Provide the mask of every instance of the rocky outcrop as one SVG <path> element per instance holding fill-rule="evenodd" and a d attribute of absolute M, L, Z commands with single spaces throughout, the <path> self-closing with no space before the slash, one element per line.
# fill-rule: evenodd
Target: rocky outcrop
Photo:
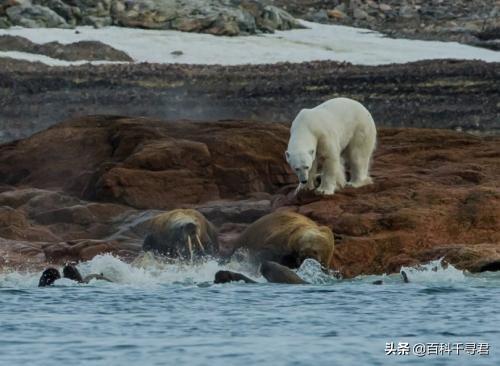
<path fill-rule="evenodd" d="M 335 96 L 347 96 L 360 101 L 370 110 L 379 126 L 392 127 L 417 127 L 458 129 L 483 133 L 500 133 L 498 87 L 500 80 L 500 63 L 469 61 L 439 60 L 373 67 L 325 61 L 296 64 L 224 66 L 138 64 L 65 67 L 50 67 L 39 64 L 0 58 L 0 142 L 28 136 L 70 116 L 88 113 L 138 115 L 172 120 L 186 118 L 197 120 L 248 119 L 273 122 L 291 121 L 302 108 L 309 108 Z"/>
<path fill-rule="evenodd" d="M 437 0 L 433 1 L 425 0 L 273 0 L 274 4 L 281 6 L 295 16 L 317 22 L 339 24 L 371 29 L 376 30 L 395 37 L 449 41 L 455 41 L 496 50 L 500 50 L 500 3 L 495 0 Z"/>
<path fill-rule="evenodd" d="M 219 237 L 223 252 L 230 252 L 232 242 L 245 227 L 263 215 L 276 210 L 292 210 L 303 214 L 331 228 L 335 234 L 336 247 L 331 266 L 347 277 L 365 274 L 396 272 L 402 265 L 414 265 L 443 257 L 458 268 L 479 271 L 498 268 L 500 256 L 500 137 L 479 137 L 453 131 L 425 129 L 381 129 L 373 167 L 374 184 L 359 189 L 345 188 L 330 198 L 321 198 L 305 192 L 293 197 L 295 181 L 282 156 L 288 137 L 288 128 L 283 125 L 235 121 L 213 122 L 164 122 L 151 119 L 95 116 L 69 121 L 20 141 L 0 146 L 0 268 L 39 267 L 68 260 L 87 260 L 100 253 L 110 252 L 130 260 L 140 251 L 149 219 L 163 210 L 179 207 L 196 207 L 219 227 Z"/>
<path fill-rule="evenodd" d="M 7 18 L 3 23 L 8 21 L 13 25 L 31 28 L 47 27 L 48 28 L 68 28 L 68 25 L 65 20 L 50 8 L 38 5 L 26 4 L 15 5 L 5 9 L 5 14 Z"/>
<path fill-rule="evenodd" d="M 14 25 L 33 28 L 44 27 L 67 28 L 79 25 L 88 25 L 100 27 L 113 25 L 151 29 L 169 29 L 190 32 L 197 32 L 218 35 L 232 36 L 298 28 L 302 27 L 298 21 L 285 11 L 267 3 L 254 0 L 144 0 L 134 1 L 112 0 L 31 0 L 7 0 L 0 7 L 0 29 Z"/>
<path fill-rule="evenodd" d="M 82 41 L 69 44 L 62 44 L 58 42 L 53 42 L 42 44 L 36 44 L 25 38 L 20 36 L 0 35 L 0 51 L 15 51 L 46 55 L 52 58 L 73 61 L 83 60 L 88 61 L 118 61 L 129 62 L 134 60 L 124 52 L 116 49 L 110 46 L 97 41 Z"/>

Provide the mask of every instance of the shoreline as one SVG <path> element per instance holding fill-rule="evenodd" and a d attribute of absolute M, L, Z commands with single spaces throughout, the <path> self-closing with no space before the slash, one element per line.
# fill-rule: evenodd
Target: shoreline
<path fill-rule="evenodd" d="M 0 262 L 0 267 L 21 266 L 26 263 L 42 266 L 76 260 L 89 260 L 96 255 L 109 252 L 125 258 L 133 258 L 140 251 L 148 219 L 160 210 L 179 208 L 195 208 L 218 227 L 222 253 L 228 253 L 234 240 L 246 226 L 268 213 L 283 209 L 297 212 L 331 228 L 335 235 L 336 246 L 331 266 L 348 279 L 360 275 L 398 272 L 401 266 L 414 266 L 443 257 L 458 269 L 476 272 L 500 261 L 498 224 L 500 219 L 499 154 L 500 136 L 478 137 L 446 130 L 381 128 L 372 173 L 374 184 L 360 188 L 344 188 L 328 199 L 305 193 L 295 197 L 296 179 L 283 158 L 289 134 L 288 127 L 281 124 L 257 123 L 250 125 L 245 121 L 203 122 L 176 121 L 168 122 L 143 118 L 89 116 L 60 124 L 25 139 L 0 146 L 0 227 L 2 258 L 10 258 L 8 263 Z"/>

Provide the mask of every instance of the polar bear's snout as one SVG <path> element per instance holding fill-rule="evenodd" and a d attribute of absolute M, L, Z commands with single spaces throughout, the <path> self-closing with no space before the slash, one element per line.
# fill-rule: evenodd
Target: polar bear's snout
<path fill-rule="evenodd" d="M 306 184 L 308 181 L 308 170 L 304 169 L 299 170 L 298 175 L 299 180 L 301 184 Z"/>
<path fill-rule="evenodd" d="M 297 176 L 301 184 L 307 184 L 309 177 L 309 173 L 314 160 L 314 150 L 310 150 L 310 151 L 302 153 L 294 153 L 286 152 L 286 158 L 289 165 Z"/>

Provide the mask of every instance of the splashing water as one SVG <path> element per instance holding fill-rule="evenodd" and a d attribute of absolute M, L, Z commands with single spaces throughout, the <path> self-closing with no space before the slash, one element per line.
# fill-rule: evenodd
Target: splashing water
<path fill-rule="evenodd" d="M 438 284 L 453 283 L 458 283 L 465 282 L 467 278 L 464 273 L 464 272 L 457 269 L 450 264 L 445 264 L 442 257 L 441 259 L 435 260 L 423 265 L 416 267 L 402 267 L 400 271 L 405 271 L 410 281 L 410 282 L 423 283 L 434 283 Z"/>
<path fill-rule="evenodd" d="M 303 279 L 311 284 L 322 285 L 334 284 L 334 283 L 338 282 L 338 279 L 324 272 L 320 263 L 313 259 L 306 259 L 297 271 L 297 274 Z"/>
<path fill-rule="evenodd" d="M 273 365 L 401 365 L 401 357 L 387 356 L 384 351 L 386 342 L 485 342 L 490 344 L 491 353 L 489 357 L 466 356 L 426 357 L 426 365 L 500 365 L 498 321 L 500 313 L 495 311 L 500 297 L 500 275 L 492 274 L 470 275 L 438 260 L 417 268 L 404 268 L 411 282 L 406 285 L 399 274 L 360 277 L 350 280 L 339 280 L 323 272 L 319 263 L 313 260 L 306 260 L 296 273 L 312 285 L 247 284 L 239 283 L 212 285 L 215 273 L 222 269 L 240 272 L 261 282 L 266 281 L 238 261 L 222 264 L 213 259 L 191 266 L 179 263 L 166 263 L 146 254 L 132 263 L 126 263 L 111 255 L 102 255 L 78 265 L 82 275 L 101 273 L 116 282 L 92 281 L 86 286 L 63 278 L 57 281 L 53 287 L 37 288 L 40 273 L 0 273 L 0 364 L 11 365 L 25 364 L 36 365 L 60 364 L 85 365 L 163 365 L 173 363 L 177 365 L 242 365 L 268 363 L 271 359 Z M 410 363 L 416 363 L 422 359 L 408 354 L 404 358 Z M 375 286 L 372 281 L 381 279 L 385 285 Z"/>

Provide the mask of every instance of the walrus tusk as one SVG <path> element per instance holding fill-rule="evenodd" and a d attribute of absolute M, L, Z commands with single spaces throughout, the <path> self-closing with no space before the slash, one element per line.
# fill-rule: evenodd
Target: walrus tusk
<path fill-rule="evenodd" d="M 298 196 L 297 195 L 303 188 L 303 187 L 302 183 L 299 183 L 299 184 L 295 190 L 294 195 L 294 196 Z"/>
<path fill-rule="evenodd" d="M 193 252 L 192 243 L 190 235 L 188 235 L 188 247 L 190 255 L 190 261 L 194 260 L 193 259 Z"/>
<path fill-rule="evenodd" d="M 200 247 L 200 248 L 205 255 L 205 249 L 202 243 L 198 234 L 196 234 L 196 238 L 197 242 Z"/>

